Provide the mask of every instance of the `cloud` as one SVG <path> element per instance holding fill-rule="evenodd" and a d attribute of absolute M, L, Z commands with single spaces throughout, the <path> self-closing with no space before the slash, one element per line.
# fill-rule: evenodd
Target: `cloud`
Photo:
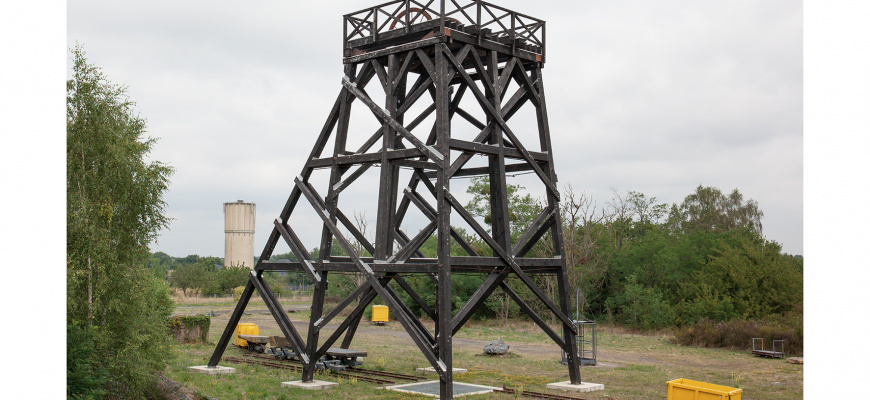
<path fill-rule="evenodd" d="M 803 252 L 802 6 L 800 2 L 734 0 L 704 1 L 543 1 L 530 8 L 528 1 L 498 1 L 499 5 L 547 20 L 547 60 L 544 77 L 555 161 L 560 182 L 593 195 L 601 205 L 610 197 L 610 188 L 639 191 L 662 202 L 679 202 L 700 183 L 728 191 L 738 187 L 745 197 L 758 200 L 767 217 L 763 221 L 768 238 L 781 242 L 789 253 Z M 341 15 L 377 4 L 345 1 L 321 2 L 315 7 L 301 7 L 295 2 L 128 1 L 120 2 L 75 0 L 68 4 L 68 46 L 82 42 L 91 62 L 101 67 L 112 82 L 126 84 L 141 114 L 148 120 L 149 134 L 161 138 L 152 155 L 178 169 L 167 197 L 169 215 L 177 219 L 155 248 L 180 257 L 189 253 L 220 256 L 223 252 L 222 203 L 242 199 L 259 204 L 255 247 L 260 250 L 329 112 L 341 87 Z M 509 123 L 529 148 L 537 148 L 535 117 L 525 109 Z M 358 145 L 373 132 L 374 121 L 362 108 L 354 108 L 353 145 Z M 349 206 L 371 204 L 375 177 L 366 189 L 348 193 Z M 319 226 L 305 233 L 307 242 L 319 242 Z M 374 220 L 376 210 L 366 212 Z"/>

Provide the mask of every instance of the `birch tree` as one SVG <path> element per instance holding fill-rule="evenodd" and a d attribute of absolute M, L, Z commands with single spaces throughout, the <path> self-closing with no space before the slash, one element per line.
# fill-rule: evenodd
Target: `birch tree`
<path fill-rule="evenodd" d="M 157 139 L 145 138 L 146 122 L 134 113 L 134 103 L 127 98 L 126 88 L 110 83 L 99 68 L 87 63 L 83 49 L 79 46 L 72 50 L 73 70 L 67 88 L 67 324 L 86 330 L 92 348 L 90 364 L 106 369 L 112 379 L 80 387 L 68 381 L 68 396 L 88 398 L 90 394 L 107 392 L 111 398 L 137 398 L 156 370 L 161 370 L 168 355 L 166 319 L 173 309 L 166 284 L 146 271 L 148 247 L 161 229 L 168 226 L 169 219 L 164 215 L 165 203 L 162 197 L 168 186 L 172 167 L 157 161 L 145 161 Z M 73 376 L 78 360 L 68 359 L 68 376 Z"/>

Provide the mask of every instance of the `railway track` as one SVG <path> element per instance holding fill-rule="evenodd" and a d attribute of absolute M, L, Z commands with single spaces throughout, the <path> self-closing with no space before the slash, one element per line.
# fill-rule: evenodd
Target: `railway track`
<path fill-rule="evenodd" d="M 226 361 L 242 363 L 250 365 L 260 365 L 273 368 L 287 369 L 296 372 L 302 372 L 302 367 L 286 363 L 279 360 L 274 361 L 260 358 L 261 357 L 222 357 Z M 339 377 L 349 379 L 354 379 L 365 382 L 380 384 L 394 384 L 395 381 L 368 376 L 361 374 L 352 374 L 344 372 L 334 372 L 334 371 L 329 374 Z"/>
<path fill-rule="evenodd" d="M 495 389 L 492 391 L 499 393 L 503 393 L 510 394 L 519 395 L 523 397 L 528 397 L 544 399 L 553 400 L 584 400 L 586 399 L 561 395 L 528 391 L 527 390 L 519 391 L 503 386 L 503 389 Z"/>
<path fill-rule="evenodd" d="M 372 370 L 360 368 L 349 368 L 345 371 L 330 371 L 329 374 L 339 377 L 384 385 L 389 384 L 394 384 L 398 381 L 403 381 L 416 382 L 424 379 L 418 376 L 398 373 Z M 301 362 L 296 360 L 280 360 L 270 356 L 254 353 L 244 348 L 245 352 L 243 357 L 223 357 L 223 359 L 232 362 L 238 362 L 253 365 L 260 365 L 275 368 L 287 369 L 296 372 L 302 372 Z"/>
<path fill-rule="evenodd" d="M 425 379 L 419 376 L 392 372 L 378 371 L 361 368 L 348 368 L 345 372 L 329 371 L 328 374 L 338 377 L 383 385 L 395 384 L 399 381 L 419 382 Z M 266 355 L 252 352 L 244 348 L 239 348 L 244 351 L 243 357 L 224 356 L 223 360 L 251 365 L 259 365 L 273 368 L 286 369 L 296 372 L 302 373 L 302 366 L 300 361 L 286 359 L 282 360 Z M 503 389 L 494 389 L 494 392 L 510 394 L 526 397 L 553 400 L 586 400 L 582 398 L 546 393 L 535 392 L 526 390 L 520 391 L 503 386 Z"/>

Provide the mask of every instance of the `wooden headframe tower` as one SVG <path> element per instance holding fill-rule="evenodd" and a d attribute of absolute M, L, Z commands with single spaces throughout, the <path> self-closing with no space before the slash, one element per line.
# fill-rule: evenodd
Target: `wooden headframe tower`
<path fill-rule="evenodd" d="M 366 306 L 379 296 L 440 376 L 442 400 L 453 398 L 452 337 L 493 292 L 500 288 L 567 353 L 570 383 L 580 384 L 575 326 L 572 322 L 560 219 L 560 210 L 542 73 L 545 56 L 545 22 L 483 1 L 463 0 L 398 0 L 344 15 L 344 72 L 340 92 L 279 217 L 208 365 L 216 367 L 255 288 L 304 365 L 302 381 L 312 381 L 316 362 L 344 335 L 340 347 L 349 348 Z M 262 277 L 263 271 L 303 271 L 315 282 L 307 339 L 301 336 Z M 512 240 L 506 173 L 534 173 L 546 190 L 543 210 L 518 239 Z M 342 210 L 341 193 L 372 167 L 380 169 L 375 242 L 368 241 Z M 487 175 L 490 185 L 491 229 L 485 229 L 451 193 L 451 179 Z M 314 258 L 303 245 L 289 219 L 296 209 L 304 207 L 314 211 L 322 223 L 319 257 Z M 329 272 L 361 274 L 364 282 L 331 310 L 323 309 Z M 358 149 L 347 147 L 353 105 L 371 112 L 380 125 Z M 451 274 L 476 273 L 486 276 L 483 282 L 466 304 L 451 305 Z M 551 328 L 505 280 L 516 276 L 561 324 L 561 335 Z M 538 132 L 515 132 L 508 122 L 524 105 L 534 108 Z M 432 280 L 436 291 L 434 304 L 427 304 L 405 279 L 416 274 Z M 461 219 L 490 249 L 480 255 L 450 223 Z M 435 323 L 434 333 L 429 331 L 396 293 L 403 289 Z M 429 222 L 416 234 L 400 229 L 406 214 L 416 208 Z M 536 274 L 556 275 L 558 286 L 558 301 L 551 299 L 532 277 Z M 299 262 L 268 261 L 279 241 L 285 241 Z M 326 193 L 317 193 L 311 180 L 313 171 L 327 168 L 330 176 Z M 461 120 L 477 132 L 473 140 L 452 137 L 450 128 Z M 325 339 L 319 334 L 326 324 L 347 308 L 351 314 Z M 427 258 L 418 250 L 434 234 L 437 239 L 437 258 Z M 545 239 L 553 257 L 526 257 L 531 248 Z M 368 95 L 366 88 L 373 85 L 384 90 L 383 103 Z M 413 171 L 406 187 L 399 187 L 399 168 Z M 474 155 L 486 158 L 485 166 L 467 166 Z M 332 256 L 333 242 L 338 243 L 349 256 Z M 429 105 L 417 115 L 407 115 L 414 104 Z M 351 240 L 362 245 L 368 254 L 358 255 Z M 476 118 L 466 104 L 476 107 L 484 119 Z M 451 255 L 451 243 L 467 255 Z"/>

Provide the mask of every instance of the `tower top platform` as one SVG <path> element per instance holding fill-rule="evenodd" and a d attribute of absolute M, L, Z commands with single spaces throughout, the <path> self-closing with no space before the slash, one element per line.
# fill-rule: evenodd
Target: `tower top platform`
<path fill-rule="evenodd" d="M 345 63 L 354 63 L 360 60 L 390 52 L 390 48 L 421 47 L 432 43 L 457 41 L 474 44 L 482 48 L 497 51 L 531 61 L 544 62 L 546 30 L 545 21 L 482 1 L 472 0 L 396 0 L 348 14 L 343 16 L 343 55 Z"/>

